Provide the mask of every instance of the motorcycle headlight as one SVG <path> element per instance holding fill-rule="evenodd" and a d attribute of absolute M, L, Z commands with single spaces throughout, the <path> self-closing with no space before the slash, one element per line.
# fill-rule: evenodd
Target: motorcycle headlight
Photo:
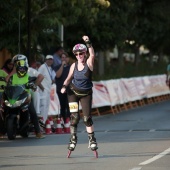
<path fill-rule="evenodd" d="M 9 107 L 13 108 L 21 106 L 22 103 L 24 103 L 27 97 L 21 100 L 19 100 L 12 104 L 7 100 L 5 100 L 5 104 L 8 108 Z"/>

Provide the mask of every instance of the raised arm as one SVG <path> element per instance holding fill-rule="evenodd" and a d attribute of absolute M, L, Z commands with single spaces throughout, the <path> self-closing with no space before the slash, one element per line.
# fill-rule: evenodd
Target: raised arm
<path fill-rule="evenodd" d="M 85 35 L 82 37 L 85 43 L 88 48 L 89 54 L 89 58 L 87 60 L 87 64 L 91 71 L 93 71 L 93 68 L 95 56 L 94 48 L 93 50 L 92 44 L 88 36 Z"/>
<path fill-rule="evenodd" d="M 63 70 L 63 68 L 66 63 L 65 61 L 62 61 L 62 63 L 60 67 L 56 72 L 56 76 L 57 78 L 61 77 Z"/>

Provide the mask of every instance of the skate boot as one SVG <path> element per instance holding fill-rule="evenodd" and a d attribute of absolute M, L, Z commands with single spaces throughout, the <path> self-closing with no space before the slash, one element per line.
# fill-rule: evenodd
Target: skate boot
<path fill-rule="evenodd" d="M 69 151 L 68 152 L 67 158 L 69 158 L 71 154 L 72 150 L 73 152 L 75 148 L 77 143 L 77 136 L 76 135 L 72 135 L 70 139 L 70 141 L 68 147 Z"/>
<path fill-rule="evenodd" d="M 90 133 L 92 134 L 88 134 L 89 140 L 89 147 L 87 148 L 90 148 L 94 153 L 96 158 L 98 158 L 98 154 L 97 150 L 98 148 L 96 140 L 95 136 L 94 138 L 94 133 Z"/>

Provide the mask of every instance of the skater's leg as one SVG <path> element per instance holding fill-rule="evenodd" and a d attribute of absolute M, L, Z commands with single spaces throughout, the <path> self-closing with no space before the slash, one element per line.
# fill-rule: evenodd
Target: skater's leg
<path fill-rule="evenodd" d="M 75 149 L 77 142 L 77 126 L 79 122 L 80 116 L 79 118 L 79 114 L 74 112 L 75 113 L 71 113 L 71 115 L 70 119 L 71 117 L 70 122 L 70 130 L 71 136 L 70 141 L 68 147 L 69 150 L 73 151 Z"/>
<path fill-rule="evenodd" d="M 70 114 L 71 112 L 70 119 L 70 130 L 71 136 L 70 141 L 68 147 L 69 150 L 72 151 L 75 149 L 77 142 L 77 127 L 80 119 L 79 110 L 78 111 L 79 107 L 78 100 L 76 96 L 72 93 L 70 92 L 68 96 L 69 104 Z"/>
<path fill-rule="evenodd" d="M 93 122 L 91 114 L 92 99 L 92 95 L 87 95 L 89 96 L 82 97 L 80 100 L 82 106 L 83 116 L 84 124 L 86 125 L 86 129 L 88 134 L 89 142 L 89 146 L 93 151 L 98 149 L 96 139 L 94 135 L 94 129 Z"/>

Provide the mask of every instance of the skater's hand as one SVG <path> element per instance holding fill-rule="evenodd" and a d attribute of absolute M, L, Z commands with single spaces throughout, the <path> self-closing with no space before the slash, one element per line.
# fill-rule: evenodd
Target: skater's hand
<path fill-rule="evenodd" d="M 65 93 L 66 91 L 67 86 L 65 85 L 63 85 L 61 89 L 61 93 Z"/>
<path fill-rule="evenodd" d="M 89 41 L 89 37 L 85 35 L 81 38 L 86 42 L 88 42 Z"/>
<path fill-rule="evenodd" d="M 61 93 L 65 93 L 66 92 L 66 88 L 62 88 L 61 91 Z"/>

